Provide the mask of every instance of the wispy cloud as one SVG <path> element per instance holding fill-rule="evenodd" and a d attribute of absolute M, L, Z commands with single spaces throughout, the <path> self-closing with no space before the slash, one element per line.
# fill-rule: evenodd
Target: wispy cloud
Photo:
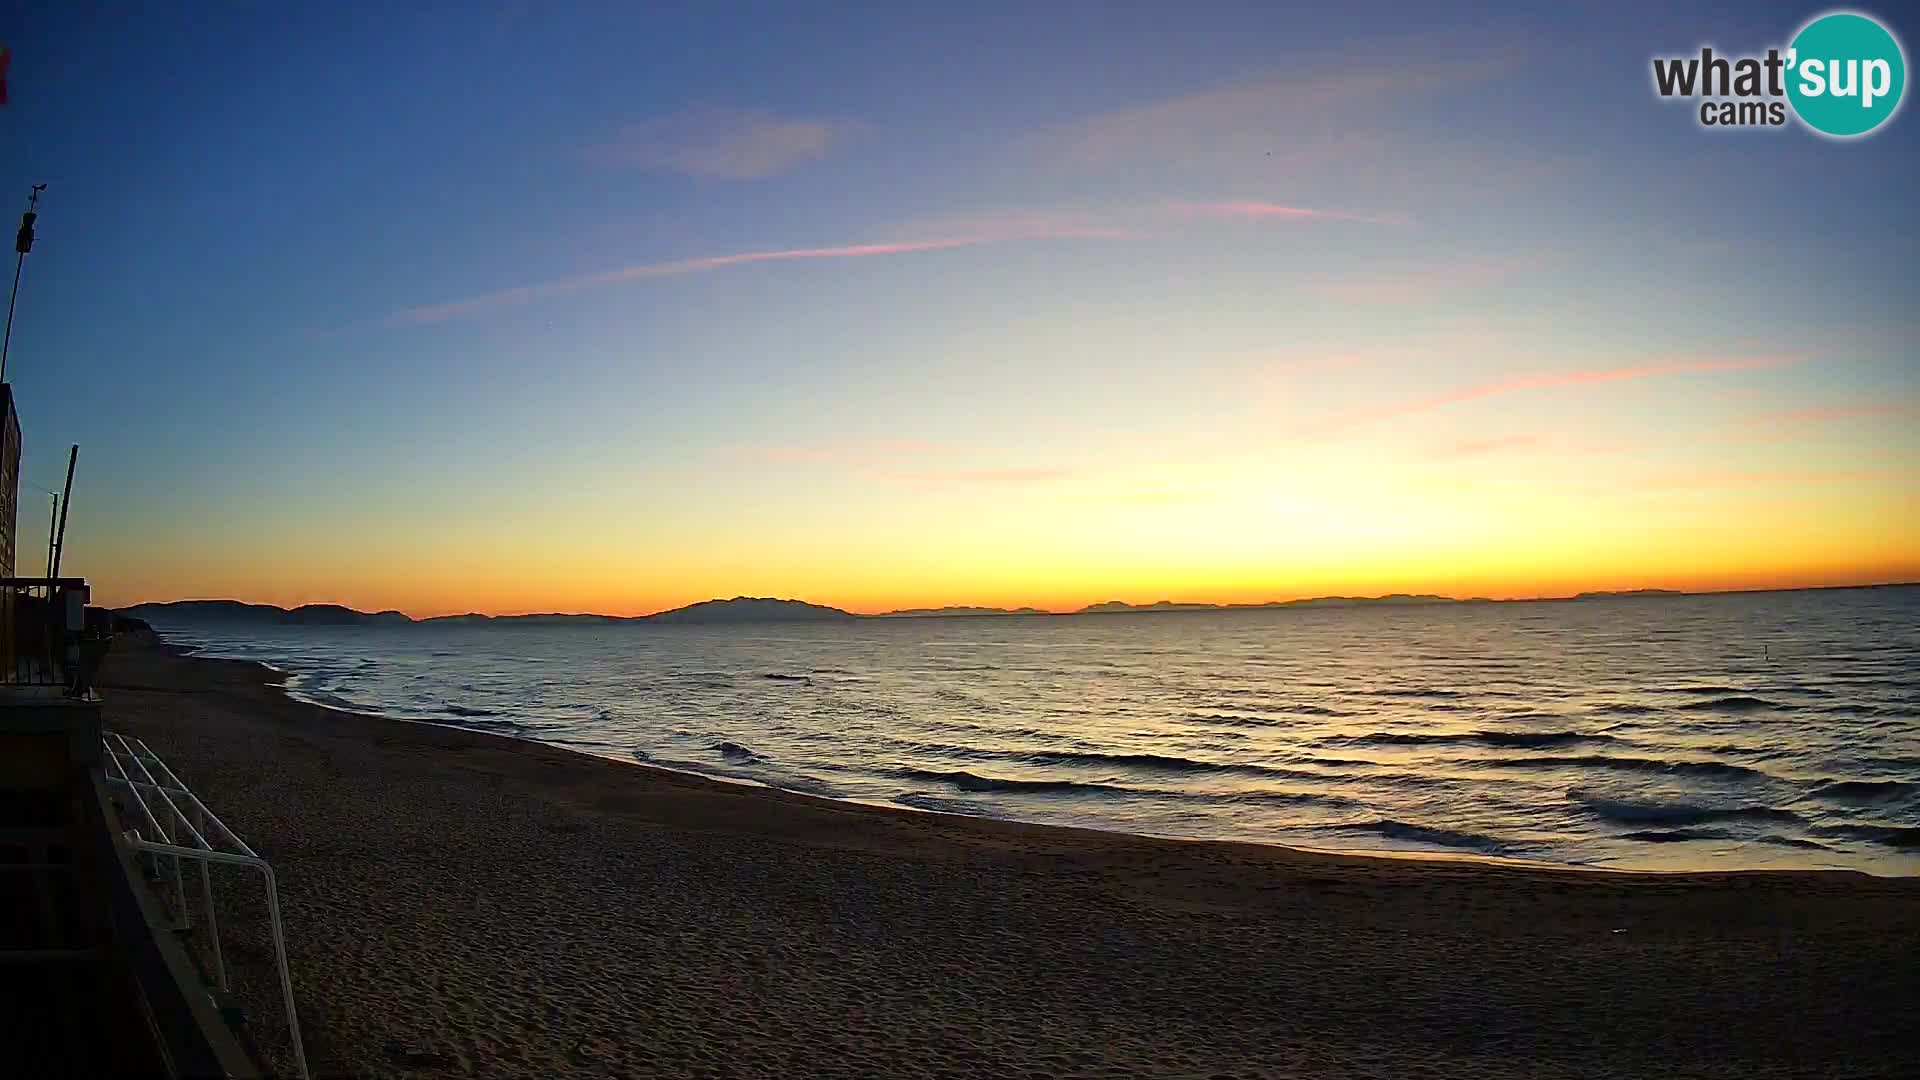
<path fill-rule="evenodd" d="M 999 208 L 921 218 L 901 223 L 894 231 L 901 235 L 934 235 L 983 241 L 1014 239 L 1096 239 L 1117 240 L 1138 238 L 1149 222 L 1130 208 L 1047 207 L 1043 208 Z"/>
<path fill-rule="evenodd" d="M 1256 161 L 1273 154 L 1285 160 L 1304 155 L 1323 161 L 1379 150 L 1379 140 L 1346 124 L 1347 134 L 1328 136 L 1356 116 L 1387 109 L 1404 96 L 1493 77 L 1513 67 L 1528 54 L 1515 43 L 1473 41 L 1442 35 L 1424 35 L 1369 46 L 1367 62 L 1278 68 L 1203 90 L 1106 112 L 1040 132 L 1025 142 L 1045 158 L 1079 169 L 1157 162 L 1207 169 L 1226 161 Z"/>
<path fill-rule="evenodd" d="M 1440 263 L 1429 267 L 1396 270 L 1318 283 L 1311 288 L 1313 292 L 1325 299 L 1343 303 L 1382 306 L 1428 302 L 1452 293 L 1485 286 L 1538 267 L 1541 263 L 1536 257 L 1522 257 L 1471 259 Z"/>
<path fill-rule="evenodd" d="M 1514 451 L 1528 451 L 1538 449 L 1545 445 L 1545 440 L 1540 435 L 1512 435 L 1508 436 L 1453 440 L 1434 447 L 1429 453 L 1430 458 L 1446 460 L 1475 457 Z"/>
<path fill-rule="evenodd" d="M 1173 201 L 1167 204 L 1168 211 L 1182 220 L 1207 219 L 1227 219 L 1269 221 L 1295 221 L 1334 220 L 1387 225 L 1403 225 L 1409 223 L 1405 217 L 1369 215 L 1322 209 L 1314 209 L 1254 200 L 1231 200 L 1208 202 Z"/>
<path fill-rule="evenodd" d="M 487 310 L 643 280 L 684 276 L 755 264 L 794 261 L 851 259 L 912 254 L 1011 242 L 1053 240 L 1136 240 L 1169 221 L 1167 205 L 1153 205 L 1098 209 L 1065 208 L 993 210 L 912 221 L 890 231 L 901 239 L 836 246 L 763 250 L 648 263 L 506 289 L 466 299 L 409 308 L 387 317 L 387 323 L 427 323 L 447 320 Z M 1339 212 L 1299 211 L 1331 218 L 1347 217 Z"/>
<path fill-rule="evenodd" d="M 1778 443 L 1830 437 L 1832 428 L 1843 425 L 1849 437 L 1877 429 L 1886 434 L 1906 428 L 1906 424 L 1876 423 L 1920 416 L 1920 399 L 1842 401 L 1793 407 L 1766 409 L 1734 417 L 1721 425 L 1700 435 L 1702 442 L 1742 444 Z M 1731 397 L 1727 400 L 1753 400 L 1749 398 Z"/>
<path fill-rule="evenodd" d="M 905 223 L 901 228 L 922 235 L 1048 238 L 1113 239 L 1137 239 L 1206 221 L 1273 223 L 1331 221 L 1392 225 L 1407 224 L 1405 217 L 1298 206 L 1260 200 L 1208 200 L 1168 199 L 1156 202 L 1113 205 L 999 209 L 921 219 Z"/>
<path fill-rule="evenodd" d="M 1841 422 L 1913 415 L 1920 414 L 1920 402 L 1895 401 L 1887 402 L 1828 404 L 1766 411 L 1750 415 L 1736 422 L 1733 429 L 1736 434 L 1765 435 Z"/>
<path fill-rule="evenodd" d="M 1422 362 L 1427 354 L 1415 349 L 1384 347 L 1345 347 L 1320 343 L 1309 343 L 1253 352 L 1234 359 L 1248 373 L 1246 390 L 1251 400 L 1269 403 L 1276 408 L 1291 406 L 1306 391 L 1311 391 L 1316 385 L 1344 379 L 1356 371 L 1387 365 Z"/>
<path fill-rule="evenodd" d="M 741 448 L 744 455 L 758 462 L 786 464 L 815 464 L 820 463 L 864 467 L 893 462 L 903 458 L 914 459 L 937 458 L 956 453 L 956 448 L 948 444 L 927 440 L 896 438 L 818 440 L 794 443 L 759 445 Z"/>
<path fill-rule="evenodd" d="M 693 107 L 628 126 L 607 141 L 586 149 L 587 159 L 597 164 L 651 171 L 665 171 L 709 179 L 747 180 L 781 173 L 821 158 L 858 127 L 846 121 L 785 117 L 765 111 L 748 111 L 707 107 Z"/>
<path fill-rule="evenodd" d="M 1805 361 L 1803 354 L 1725 358 L 1693 358 L 1633 366 L 1517 376 L 1378 407 L 1356 410 L 1332 419 L 1321 431 L 1334 431 L 1504 395 L 1677 375 L 1774 369 Z"/>
<path fill-rule="evenodd" d="M 922 490 L 942 490 L 965 487 L 1027 487 L 1061 481 L 1073 475 L 1070 470 L 1058 468 L 1028 467 L 1006 468 L 967 468 L 899 470 L 869 470 L 861 474 L 869 479 L 898 484 Z"/>
<path fill-rule="evenodd" d="M 535 301 L 628 282 L 696 274 L 752 264 L 789 261 L 851 259 L 945 250 L 990 242 L 985 238 L 945 238 L 903 242 L 757 251 L 645 264 L 507 289 L 467 299 L 412 308 L 395 313 L 387 321 L 399 323 L 423 323 L 438 322 L 494 308 Z"/>
<path fill-rule="evenodd" d="M 1685 469 L 1646 474 L 1630 479 L 1630 486 L 1647 490 L 1690 490 L 1720 488 L 1734 489 L 1835 486 L 1870 482 L 1898 474 L 1895 469 L 1869 467 L 1850 469 L 1785 469 L 1763 470 L 1715 469 Z"/>

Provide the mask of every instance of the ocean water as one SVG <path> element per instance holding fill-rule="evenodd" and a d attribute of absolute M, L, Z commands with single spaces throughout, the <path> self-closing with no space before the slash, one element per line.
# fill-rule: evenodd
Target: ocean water
<path fill-rule="evenodd" d="M 1920 588 L 1517 604 L 1032 617 L 894 619 L 828 624 L 287 628 L 161 621 L 165 636 L 209 654 L 260 660 L 291 673 L 291 692 L 320 704 L 516 736 L 596 754 L 842 799 L 1164 836 L 1230 839 L 1329 849 L 1468 854 L 1622 869 L 1837 867 L 1887 874 L 1920 873 Z"/>

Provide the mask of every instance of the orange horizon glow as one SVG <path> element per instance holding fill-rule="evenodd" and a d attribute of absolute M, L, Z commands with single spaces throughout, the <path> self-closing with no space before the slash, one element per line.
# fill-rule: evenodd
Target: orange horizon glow
<path fill-rule="evenodd" d="M 118 609 L 181 600 L 226 600 L 291 608 L 309 604 L 334 604 L 365 612 L 396 610 L 416 620 L 450 615 L 479 614 L 497 616 L 576 614 L 629 618 L 649 615 L 703 601 L 748 596 L 765 596 L 835 607 L 859 615 L 877 615 L 895 611 L 951 607 L 1032 608 L 1051 614 L 1070 614 L 1094 604 L 1119 601 L 1142 607 L 1166 600 L 1176 604 L 1255 605 L 1330 597 L 1377 597 L 1396 594 L 1437 595 L 1457 600 L 1529 601 L 1563 599 L 1585 592 L 1623 592 L 1650 589 L 1696 594 L 1711 594 L 1920 585 L 1920 560 L 1863 573 L 1788 568 L 1758 575 L 1700 574 L 1652 579 L 1563 579 L 1505 588 L 1491 587 L 1457 588 L 1398 585 L 1276 593 L 1202 588 L 1145 593 L 1124 589 L 1035 598 L 994 594 L 966 599 L 943 595 L 924 600 L 903 592 L 896 600 L 878 599 L 869 594 L 836 595 L 778 591 L 755 593 L 722 590 L 708 595 L 685 594 L 608 604 L 572 603 L 543 604 L 504 599 L 501 603 L 385 602 L 375 595 L 266 590 L 235 595 L 172 596 L 161 593 L 132 594 L 138 599 L 113 600 L 96 588 L 94 602 Z"/>
<path fill-rule="evenodd" d="M 1550 434 L 1521 438 L 1446 426 L 1405 450 L 1371 432 L 1364 442 L 1047 470 L 949 464 L 937 448 L 895 443 L 880 451 L 758 454 L 690 480 L 683 498 L 616 508 L 563 490 L 511 517 L 491 520 L 487 502 L 455 491 L 419 507 L 396 499 L 356 515 L 317 506 L 280 518 L 249 517 L 244 507 L 208 507 L 220 527 L 137 543 L 81 540 L 66 565 L 92 579 L 97 602 L 118 607 L 180 599 L 225 598 L 290 607 L 319 602 L 412 615 L 574 613 L 634 616 L 736 595 L 794 599 L 860 613 L 961 606 L 1073 611 L 1103 601 L 1238 604 L 1401 593 L 1512 600 L 1650 588 L 1705 593 L 1920 582 L 1919 507 L 1900 468 L 1756 462 L 1749 469 L 1646 467 L 1623 455 L 1567 447 Z M 727 469 L 746 469 L 766 490 L 760 502 L 715 502 L 705 488 L 728 489 Z M 615 489 L 619 478 L 588 476 L 581 483 Z"/>

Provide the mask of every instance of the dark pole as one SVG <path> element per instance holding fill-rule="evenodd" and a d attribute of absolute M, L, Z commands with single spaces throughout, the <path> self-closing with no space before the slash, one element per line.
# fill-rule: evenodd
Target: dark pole
<path fill-rule="evenodd" d="M 10 349 L 10 337 L 21 274 L 23 268 L 25 252 L 18 253 L 16 264 L 16 270 L 13 280 L 6 323 L 4 340 L 0 342 L 0 383 L 4 383 L 7 356 Z"/>
<path fill-rule="evenodd" d="M 10 346 L 10 339 L 18 290 L 26 252 L 20 252 L 17 257 L 16 268 L 11 291 L 4 340 L 0 342 L 0 383 L 4 383 L 6 361 Z"/>
<path fill-rule="evenodd" d="M 33 226 L 37 216 L 35 209 L 40 193 L 46 188 L 45 183 L 32 186 L 27 210 L 23 215 L 16 242 L 17 260 L 10 298 L 4 338 L 0 340 L 0 383 L 4 383 L 7 359 L 18 291 L 25 256 L 31 249 L 34 239 Z"/>
<path fill-rule="evenodd" d="M 64 554 L 64 535 L 70 503 L 72 486 L 79 445 L 74 444 L 71 449 L 64 491 L 60 504 L 57 541 L 52 574 L 50 576 L 55 579 L 59 578 L 60 563 Z"/>
<path fill-rule="evenodd" d="M 47 575 L 50 580 L 53 575 L 56 530 L 60 500 L 58 495 L 53 495 L 52 500 L 52 509 L 49 526 L 47 566 Z"/>

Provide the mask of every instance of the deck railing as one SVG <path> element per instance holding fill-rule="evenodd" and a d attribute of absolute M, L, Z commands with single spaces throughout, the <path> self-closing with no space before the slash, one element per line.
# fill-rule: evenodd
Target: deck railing
<path fill-rule="evenodd" d="M 109 787 L 128 796 L 121 804 L 122 823 L 135 835 L 128 837 L 129 847 L 150 857 L 179 932 L 193 931 L 193 902 L 190 898 L 182 861 L 198 864 L 198 903 L 204 915 L 204 942 L 211 959 L 216 982 L 222 993 L 231 989 L 214 900 L 212 866 L 219 865 L 249 867 L 262 875 L 273 948 L 294 1062 L 302 1080 L 309 1077 L 297 1016 L 275 878 L 271 866 L 212 813 L 144 741 L 109 732 L 103 735 L 103 758 Z"/>
<path fill-rule="evenodd" d="M 58 687 L 73 697 L 90 693 L 92 676 L 110 641 L 110 628 L 95 627 L 89 632 L 86 607 L 90 589 L 83 578 L 0 578 L 0 686 Z"/>

